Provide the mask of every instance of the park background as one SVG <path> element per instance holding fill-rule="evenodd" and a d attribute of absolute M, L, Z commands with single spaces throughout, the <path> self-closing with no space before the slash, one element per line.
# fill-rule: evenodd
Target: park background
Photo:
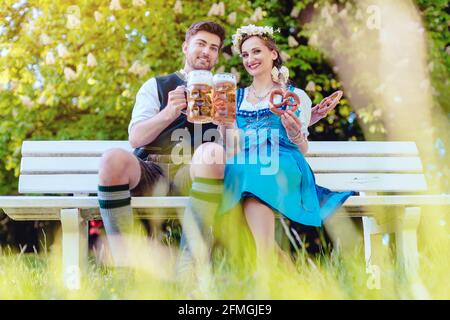
<path fill-rule="evenodd" d="M 89 0 L 67 1 L 38 0 L 0 1 L 0 195 L 17 195 L 21 145 L 24 140 L 127 140 L 127 129 L 136 93 L 143 83 L 151 77 L 170 73 L 183 67 L 182 44 L 185 32 L 193 21 L 210 20 L 221 23 L 228 33 L 215 71 L 235 72 L 242 87 L 250 84 L 239 57 L 231 50 L 231 36 L 239 26 L 250 24 L 273 26 L 281 32 L 274 34 L 293 82 L 306 91 L 315 104 L 334 91 L 341 89 L 345 94 L 340 104 L 327 118 L 310 128 L 310 140 L 398 140 L 417 141 L 431 193 L 450 193 L 449 123 L 450 109 L 450 9 L 447 1 L 435 0 L 395 1 L 331 1 L 325 0 L 277 1 L 229 1 Z M 43 251 L 43 233 L 49 241 L 56 224 L 49 222 L 13 222 L 0 209 L 0 247 L 4 250 Z M 396 54 L 386 57 L 382 52 L 391 46 Z"/>

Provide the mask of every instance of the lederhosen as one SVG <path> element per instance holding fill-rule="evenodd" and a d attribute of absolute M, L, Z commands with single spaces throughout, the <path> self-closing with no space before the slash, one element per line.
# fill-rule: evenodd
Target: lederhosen
<path fill-rule="evenodd" d="M 180 189 L 185 189 L 189 187 L 184 184 L 190 184 L 189 178 L 189 171 L 186 165 L 174 165 L 171 161 L 170 156 L 172 149 L 182 141 L 171 139 L 172 134 L 175 130 L 180 129 L 187 130 L 191 138 L 191 151 L 203 142 L 204 133 L 210 129 L 217 129 L 217 126 L 211 123 L 203 124 L 194 124 L 187 121 L 186 115 L 182 114 L 169 125 L 169 126 L 162 131 L 154 141 L 144 147 L 136 148 L 133 153 L 139 160 L 141 168 L 141 179 L 136 187 L 131 191 L 133 196 L 156 195 L 154 188 L 158 181 L 165 180 L 170 184 L 170 193 L 180 193 Z M 179 71 L 165 76 L 156 77 L 157 89 L 161 112 L 167 105 L 169 92 L 175 90 L 178 85 L 187 85 Z M 179 170 L 187 171 L 183 174 L 188 176 L 181 179 L 184 186 L 177 186 L 176 190 L 171 190 L 177 182 L 176 176 Z M 156 191 L 157 194 L 161 191 Z"/>

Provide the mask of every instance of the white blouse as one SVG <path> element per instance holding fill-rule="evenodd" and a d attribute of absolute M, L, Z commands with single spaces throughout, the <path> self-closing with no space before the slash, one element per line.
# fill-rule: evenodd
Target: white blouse
<path fill-rule="evenodd" d="M 312 102 L 306 93 L 306 92 L 298 88 L 294 88 L 294 93 L 297 94 L 300 99 L 300 108 L 301 112 L 300 113 L 299 118 L 302 124 L 302 131 L 305 135 L 309 135 L 308 128 L 311 117 L 311 112 Z M 248 111 L 255 111 L 268 108 L 268 98 L 262 101 L 255 104 L 250 103 L 247 99 L 248 92 L 249 92 L 248 88 L 244 88 L 244 95 L 242 103 L 239 110 Z M 277 96 L 274 102 L 277 103 L 281 102 L 281 97 Z"/>

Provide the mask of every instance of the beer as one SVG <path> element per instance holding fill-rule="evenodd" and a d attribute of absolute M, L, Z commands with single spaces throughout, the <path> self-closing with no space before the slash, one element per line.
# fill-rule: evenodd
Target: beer
<path fill-rule="evenodd" d="M 213 83 L 213 77 L 211 72 L 204 70 L 193 70 L 188 74 L 187 89 L 187 121 L 194 123 L 207 123 L 212 121 L 213 109 L 212 101 Z"/>
<path fill-rule="evenodd" d="M 214 75 L 213 80 L 214 89 L 213 98 L 213 122 L 217 124 L 230 124 L 234 123 L 236 116 L 236 79 L 234 75 L 230 73 L 221 73 Z"/>

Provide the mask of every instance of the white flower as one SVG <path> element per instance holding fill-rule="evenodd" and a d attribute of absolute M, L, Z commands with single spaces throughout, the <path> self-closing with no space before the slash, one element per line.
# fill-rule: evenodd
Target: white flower
<path fill-rule="evenodd" d="M 291 11 L 290 16 L 296 18 L 299 16 L 300 11 L 297 7 L 293 7 L 293 9 Z"/>
<path fill-rule="evenodd" d="M 310 92 L 314 92 L 315 90 L 315 83 L 313 81 L 309 81 L 305 89 L 306 91 Z"/>
<path fill-rule="evenodd" d="M 288 61 L 291 57 L 284 51 L 281 52 L 281 57 L 282 61 Z"/>
<path fill-rule="evenodd" d="M 47 34 L 43 33 L 42 35 L 41 33 L 40 39 L 40 43 L 41 41 L 42 45 L 47 45 L 51 43 L 51 39 Z"/>
<path fill-rule="evenodd" d="M 222 2 L 212 4 L 212 5 L 207 15 L 210 16 L 224 16 L 225 14 L 225 7 L 223 2 L 221 1 Z"/>
<path fill-rule="evenodd" d="M 225 7 L 224 2 L 220 1 L 222 2 L 219 2 L 218 7 L 219 5 L 218 14 L 220 16 L 224 16 L 225 14 Z"/>
<path fill-rule="evenodd" d="M 26 96 L 22 96 L 21 99 L 22 104 L 29 109 L 33 106 L 32 100 L 29 98 L 31 97 L 29 97 L 25 95 Z"/>
<path fill-rule="evenodd" d="M 120 2 L 120 0 L 112 0 L 110 4 L 109 9 L 112 11 L 117 10 L 121 10 L 122 8 Z"/>
<path fill-rule="evenodd" d="M 225 66 L 220 66 L 216 71 L 216 73 L 223 73 L 225 70 Z"/>
<path fill-rule="evenodd" d="M 97 66 L 97 62 L 95 56 L 91 53 L 89 53 L 87 57 L 87 66 L 89 67 L 93 67 Z"/>
<path fill-rule="evenodd" d="M 10 83 L 10 89 L 11 91 L 15 91 L 18 87 L 20 83 L 20 82 L 16 80 L 12 80 Z"/>
<path fill-rule="evenodd" d="M 137 7 L 142 6 L 146 4 L 146 1 L 144 0 L 133 0 L 132 5 L 133 3 L 133 6 Z"/>
<path fill-rule="evenodd" d="M 256 22 L 263 19 L 263 12 L 261 8 L 262 7 L 257 7 L 254 12 L 252 16 L 250 18 L 251 21 Z"/>
<path fill-rule="evenodd" d="M 314 46 L 314 47 L 318 46 L 319 43 L 318 36 L 315 32 L 310 38 L 309 41 L 309 45 Z"/>
<path fill-rule="evenodd" d="M 232 67 L 231 69 L 231 73 L 235 75 L 236 79 L 236 82 L 239 83 L 241 75 L 240 74 L 236 69 L 237 68 Z"/>
<path fill-rule="evenodd" d="M 68 56 L 69 54 L 68 50 L 67 49 L 64 45 L 60 44 L 57 47 L 57 51 L 58 55 L 60 58 L 64 58 Z"/>
<path fill-rule="evenodd" d="M 69 67 L 65 67 L 64 69 L 64 73 L 66 80 L 70 81 L 75 79 L 76 78 L 76 74 L 74 70 L 73 69 Z"/>
<path fill-rule="evenodd" d="M 53 65 L 55 63 L 55 59 L 54 55 L 52 51 L 49 51 L 46 56 L 45 61 L 46 64 L 49 65 Z"/>
<path fill-rule="evenodd" d="M 103 15 L 98 11 L 95 11 L 94 13 L 94 17 L 97 22 L 98 22 L 102 19 Z"/>
<path fill-rule="evenodd" d="M 233 13 L 230 13 L 227 20 L 230 23 L 228 24 L 234 25 L 236 23 L 237 13 L 235 12 L 231 12 Z"/>
<path fill-rule="evenodd" d="M 223 52 L 222 55 L 227 62 L 231 57 L 230 55 L 225 52 Z"/>
<path fill-rule="evenodd" d="M 290 35 L 288 38 L 288 43 L 289 47 L 297 47 L 299 44 L 294 37 Z"/>
<path fill-rule="evenodd" d="M 135 61 L 132 66 L 128 69 L 128 72 L 138 75 L 139 77 L 143 77 L 144 75 L 150 71 L 150 67 L 148 64 L 142 65 L 139 61 Z"/>
<path fill-rule="evenodd" d="M 126 58 L 126 55 L 122 53 L 120 57 L 119 64 L 119 66 L 123 68 L 127 68 L 128 66 L 128 62 Z"/>
<path fill-rule="evenodd" d="M 42 93 L 39 98 L 38 97 L 37 103 L 43 105 L 41 104 L 45 104 L 47 98 L 46 97 L 44 93 Z"/>
<path fill-rule="evenodd" d="M 182 5 L 182 4 L 181 0 L 177 0 L 175 4 L 173 9 L 174 13 L 179 14 L 181 14 L 183 10 Z"/>
<path fill-rule="evenodd" d="M 273 37 L 273 35 L 274 31 L 272 27 L 267 26 L 263 27 L 250 24 L 251 25 L 244 26 L 240 28 L 239 27 L 237 31 L 232 37 L 232 41 L 235 52 L 240 52 L 240 44 L 244 36 L 254 36 L 252 35 L 264 36 Z"/>
<path fill-rule="evenodd" d="M 67 20 L 66 27 L 69 29 L 76 29 L 80 27 L 80 19 L 78 15 L 74 14 L 68 14 L 67 16 Z"/>

